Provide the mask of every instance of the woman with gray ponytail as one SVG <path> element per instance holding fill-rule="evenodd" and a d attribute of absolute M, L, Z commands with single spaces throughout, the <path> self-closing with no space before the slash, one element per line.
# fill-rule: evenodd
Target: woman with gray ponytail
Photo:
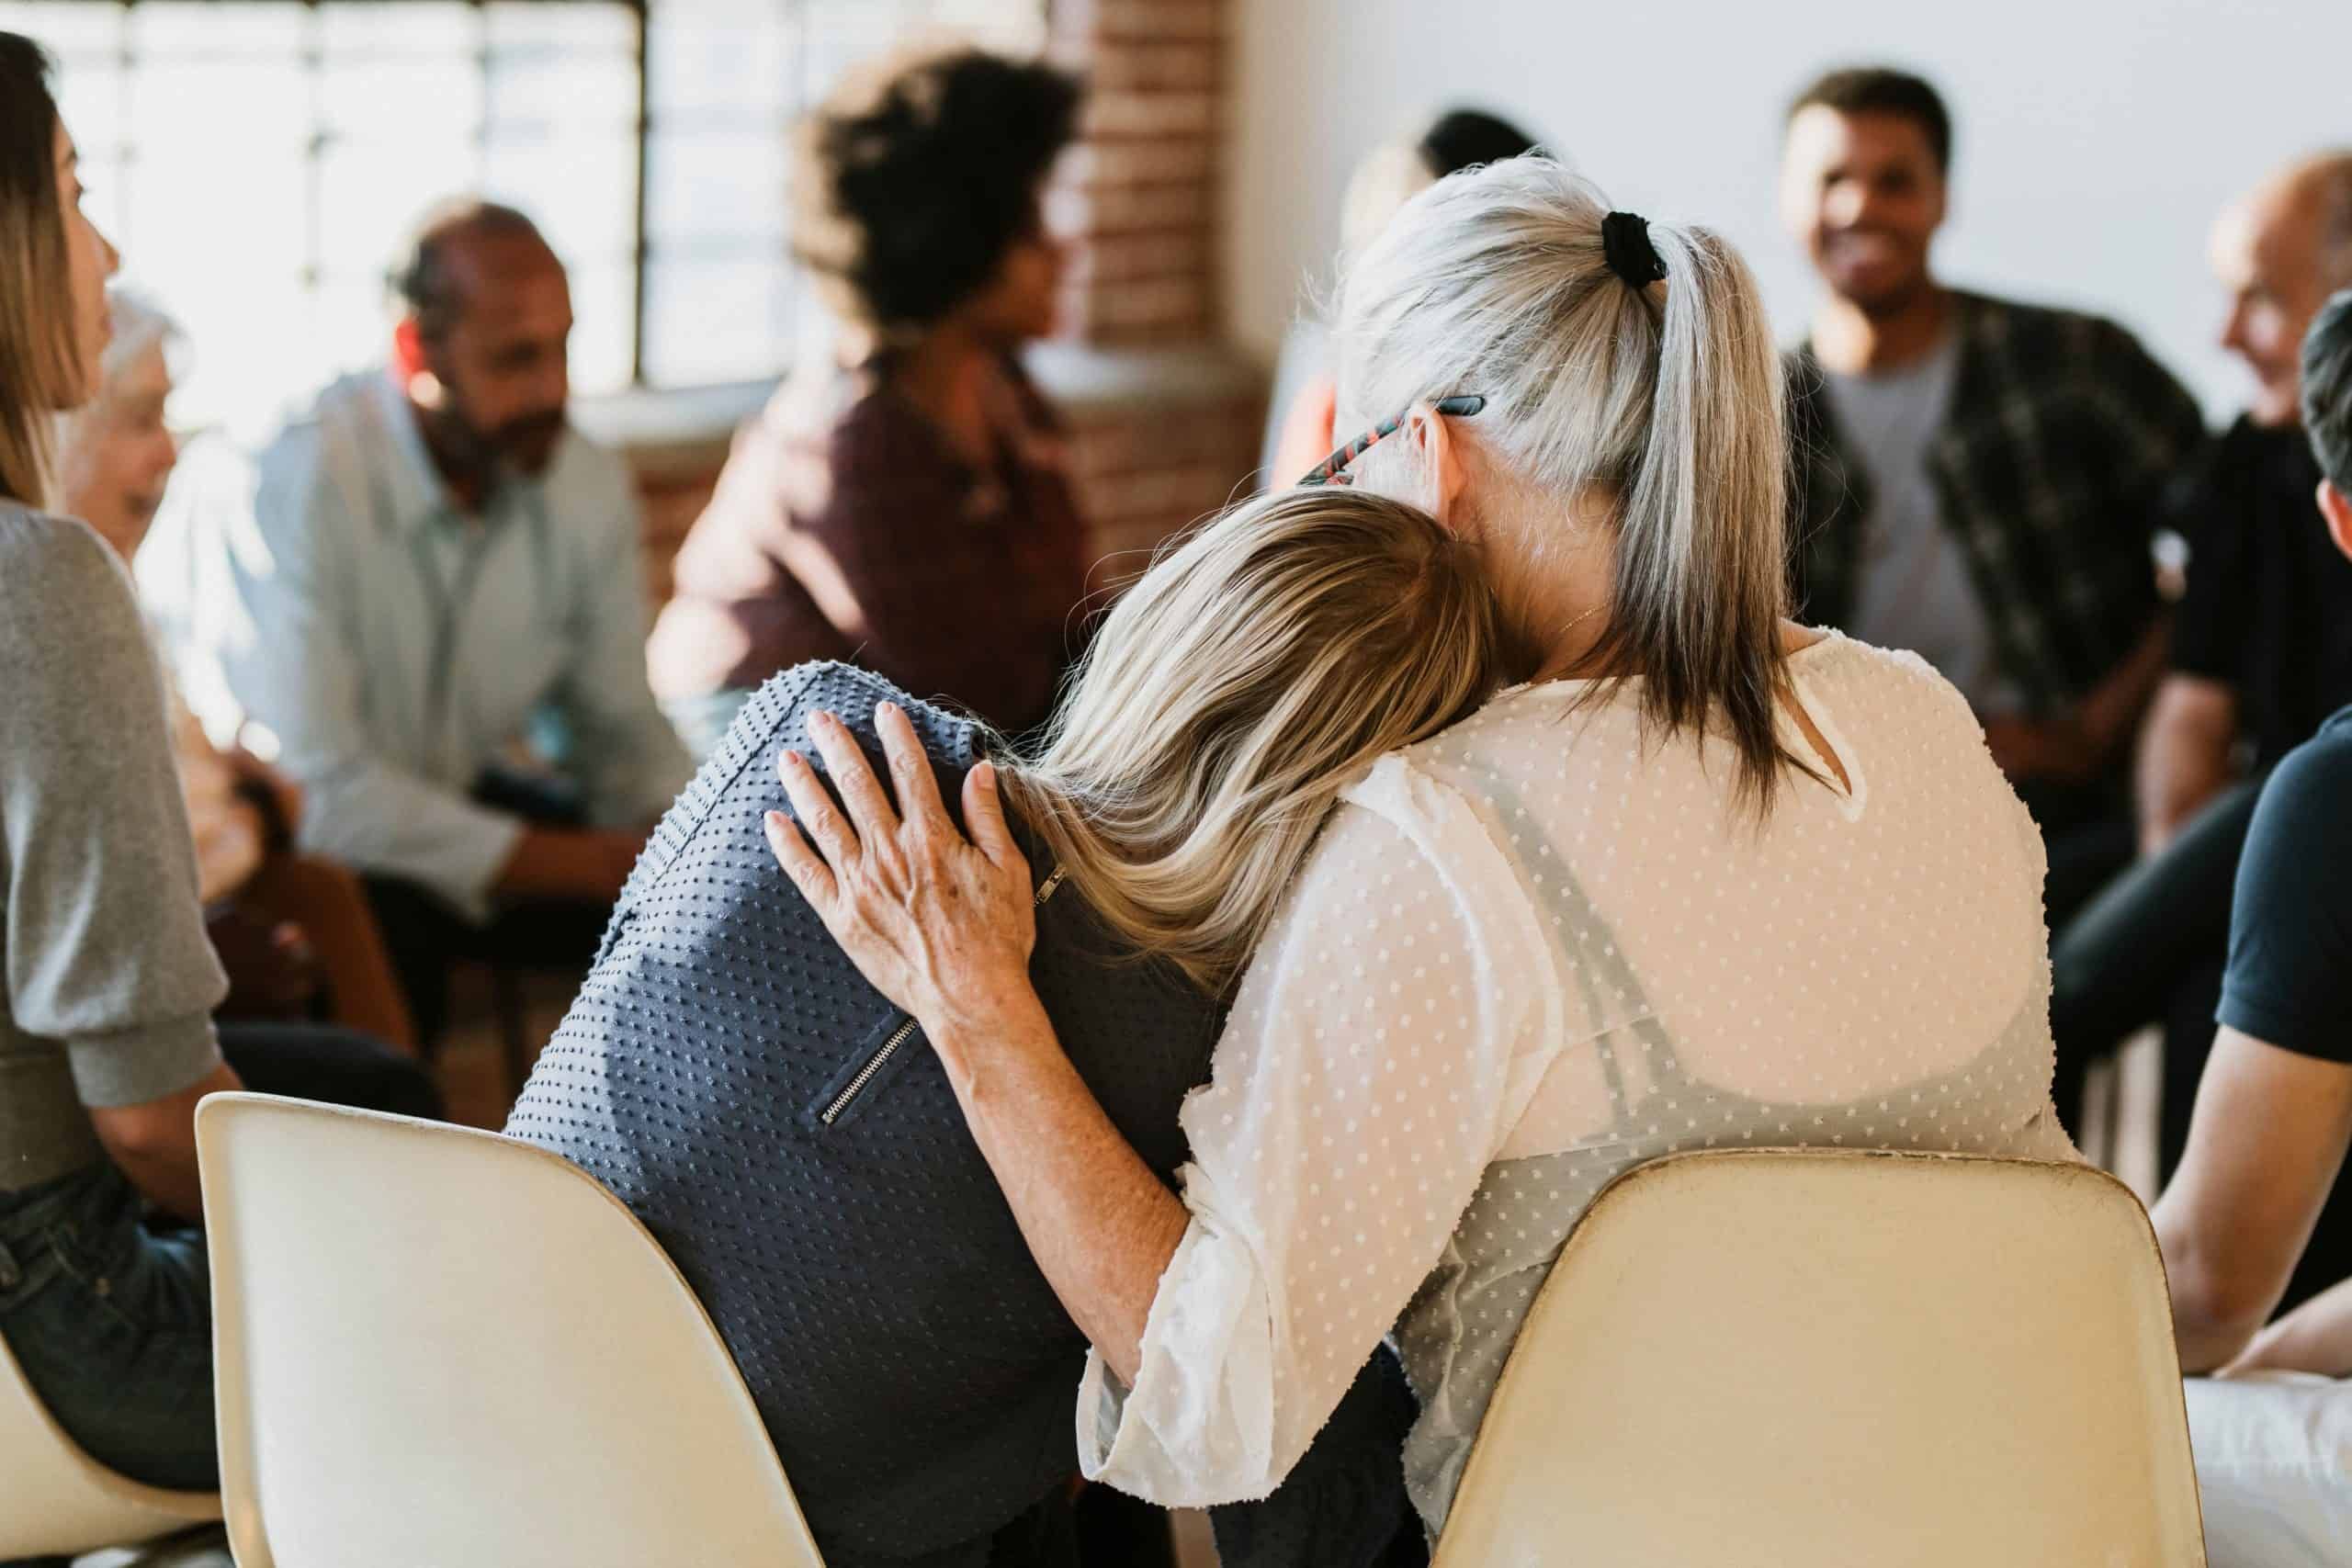
<path fill-rule="evenodd" d="M 1086 1472 L 1161 1503 L 1194 1505 L 1262 1494 L 1297 1459 L 1370 1348 L 1394 1329 L 1423 1411 L 1406 1450 L 1408 1488 L 1435 1534 L 1519 1325 L 1570 1230 L 1605 1183 L 1634 1164 L 1684 1149 L 1815 1145 L 2072 1157 L 2052 1114 L 2041 845 L 1960 695 L 1918 660 L 1794 626 L 1786 617 L 1781 382 L 1753 278 L 1721 237 L 1611 211 L 1595 189 L 1547 161 L 1522 158 L 1443 180 L 1410 204 L 1351 268 L 1339 317 L 1342 424 L 1366 432 L 1307 476 L 1418 502 L 1479 551 L 1521 681 L 1450 730 L 1383 757 L 1347 786 L 1242 976 L 1207 1086 L 1184 1109 L 1192 1156 L 1179 1197 L 1149 1180 L 1068 1071 L 1024 981 L 1026 870 L 1001 855 L 878 822 L 812 821 L 822 853 L 779 831 L 778 853 L 871 977 L 921 1019 L 1039 1262 L 1094 1345 L 1078 1415 Z"/>

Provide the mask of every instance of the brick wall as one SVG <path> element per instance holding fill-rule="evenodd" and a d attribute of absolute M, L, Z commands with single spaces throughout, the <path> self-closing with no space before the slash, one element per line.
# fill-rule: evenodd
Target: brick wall
<path fill-rule="evenodd" d="M 1063 311 L 1063 339 L 1038 356 L 1038 378 L 1071 428 L 1074 477 L 1108 576 L 1122 575 L 1167 534 L 1220 507 L 1244 486 L 1254 466 L 1264 411 L 1262 377 L 1218 345 L 1216 282 L 1229 0 L 1047 0 L 1049 57 L 1085 76 L 1090 90 L 1080 135 L 1047 197 L 1053 226 L 1074 240 Z M 725 445 L 713 442 L 700 463 L 640 463 L 649 573 L 658 598 L 666 598 L 676 545 L 707 501 Z"/>
<path fill-rule="evenodd" d="M 1063 310 L 1067 333 L 1098 352 L 1182 347 L 1216 355 L 1219 189 L 1226 128 L 1228 0 L 1050 0 L 1048 51 L 1057 62 L 1084 73 L 1091 87 L 1079 146 L 1069 157 L 1052 197 L 1052 217 L 1060 231 L 1079 236 Z M 1231 376 L 1197 378 L 1182 390 L 1146 391 L 1102 408 L 1070 407 L 1077 482 L 1106 557 L 1148 549 L 1168 533 L 1224 504 L 1246 480 L 1255 462 L 1264 407 L 1260 380 L 1236 364 Z"/>

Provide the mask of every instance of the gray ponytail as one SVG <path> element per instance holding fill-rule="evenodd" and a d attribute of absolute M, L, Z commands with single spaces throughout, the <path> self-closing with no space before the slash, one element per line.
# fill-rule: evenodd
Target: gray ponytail
<path fill-rule="evenodd" d="M 1638 288 L 1608 267 L 1601 231 L 1608 206 L 1595 186 L 1549 160 L 1524 156 L 1443 180 L 1413 200 L 1349 272 L 1339 314 L 1340 426 L 1349 430 L 1437 397 L 1476 392 L 1488 400 L 1469 431 L 1526 491 L 1563 509 L 1575 497 L 1611 498 L 1618 534 L 1609 620 L 1589 666 L 1641 672 L 1644 716 L 1668 735 L 1719 730 L 1735 745 L 1743 797 L 1769 808 L 1783 765 L 1804 766 L 1783 747 L 1775 720 L 1786 594 L 1784 392 L 1777 356 L 1754 278 L 1731 245 L 1708 230 L 1653 223 L 1648 233 L 1667 278 Z M 1430 484 L 1409 443 L 1392 441 L 1364 455 L 1360 482 L 1426 502 Z"/>

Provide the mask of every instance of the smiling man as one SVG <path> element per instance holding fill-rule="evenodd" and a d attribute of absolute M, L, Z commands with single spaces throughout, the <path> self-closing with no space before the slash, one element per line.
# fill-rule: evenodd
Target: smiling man
<path fill-rule="evenodd" d="M 247 717 L 276 734 L 281 768 L 308 792 L 302 846 L 362 873 L 424 1042 L 433 1044 L 444 1021 L 451 958 L 584 966 L 648 829 L 690 776 L 691 764 L 650 695 L 642 654 L 646 615 L 637 501 L 626 465 L 569 427 L 568 349 L 573 314 L 566 271 L 530 220 L 508 208 L 466 199 L 437 210 L 422 224 L 391 279 L 398 307 L 390 365 L 336 381 L 263 453 L 251 516 L 231 520 L 199 546 L 224 604 L 195 636 Z M 502 769 L 521 739 L 560 733 L 570 792 L 523 786 Z"/>
<path fill-rule="evenodd" d="M 1981 718 L 1995 756 L 2043 829 L 2052 854 L 2049 902 L 2054 921 L 2130 855 L 2124 760 L 2136 722 L 2163 668 L 2165 637 L 2150 553 L 2160 491 L 2204 435 L 2195 400 L 2126 331 L 2102 319 L 1952 290 L 1935 277 L 1929 250 L 1946 218 L 1952 134 L 1949 112 L 1930 84 L 1897 71 L 1868 67 L 1828 73 L 1796 97 L 1787 119 L 1781 197 L 1783 218 L 1826 287 L 1806 342 L 1790 356 L 1792 428 L 1804 457 L 1798 479 L 1801 598 L 1807 618 L 1882 646 L 1915 649 L 1961 690 Z"/>

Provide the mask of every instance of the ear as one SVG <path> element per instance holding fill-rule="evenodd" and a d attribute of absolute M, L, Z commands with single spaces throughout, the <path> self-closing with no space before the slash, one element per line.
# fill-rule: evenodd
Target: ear
<path fill-rule="evenodd" d="M 1451 533 L 1459 533 L 1464 518 L 1461 501 L 1466 483 L 1464 448 L 1455 441 L 1451 421 L 1426 402 L 1417 405 L 1410 413 L 1405 434 L 1412 445 L 1430 484 L 1423 502 L 1434 518 Z"/>
<path fill-rule="evenodd" d="M 392 363 L 396 380 L 412 400 L 429 406 L 439 403 L 440 382 L 431 367 L 430 355 L 415 316 L 404 316 L 394 325 Z"/>
<path fill-rule="evenodd" d="M 2326 523 L 2330 535 L 2339 550 L 2352 558 L 2352 496 L 2324 478 L 2318 486 L 2317 501 L 2320 511 Z"/>

